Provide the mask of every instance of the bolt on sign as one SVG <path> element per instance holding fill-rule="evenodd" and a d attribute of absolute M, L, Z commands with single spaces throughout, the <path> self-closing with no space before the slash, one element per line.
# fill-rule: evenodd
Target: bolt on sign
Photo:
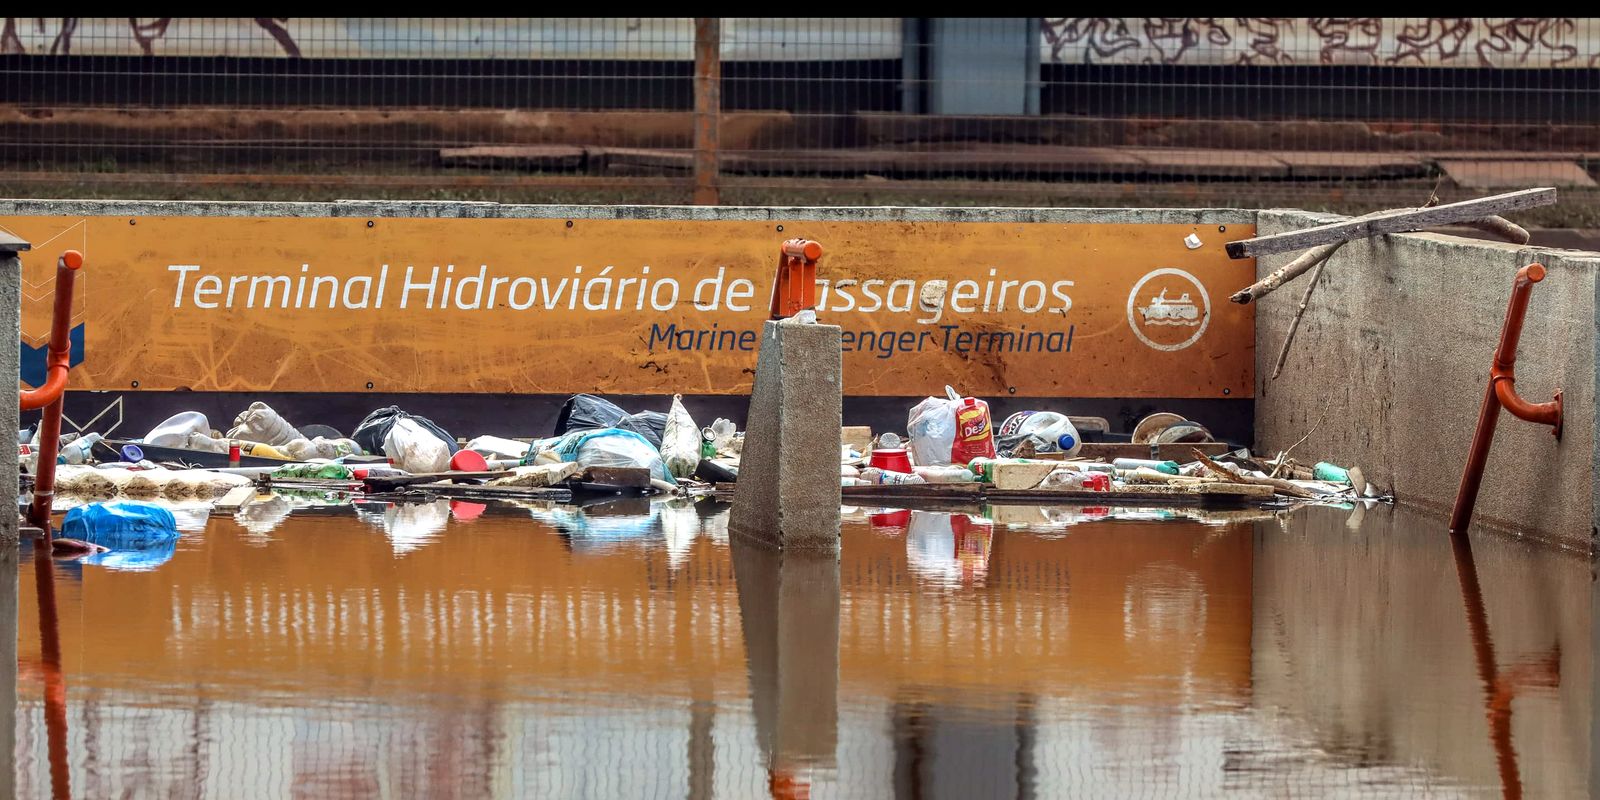
<path fill-rule="evenodd" d="M 1254 279 L 1254 262 L 1227 258 L 1223 241 L 1255 235 L 1249 225 L 1142 224 L 958 222 L 335 218 L 317 217 L 12 217 L 0 225 L 37 245 L 25 261 L 23 280 L 37 292 L 46 291 L 57 246 L 82 249 L 87 258 L 77 306 L 84 339 L 73 388 L 258 392 L 384 391 L 555 394 L 579 392 L 736 394 L 749 392 L 780 242 L 800 236 L 824 245 L 817 286 L 819 320 L 841 327 L 847 395 L 927 395 L 950 383 L 971 394 L 1083 397 L 1251 397 L 1254 377 L 1254 309 L 1220 300 Z M 24 305 L 24 348 L 42 345 L 50 314 L 48 300 Z"/>

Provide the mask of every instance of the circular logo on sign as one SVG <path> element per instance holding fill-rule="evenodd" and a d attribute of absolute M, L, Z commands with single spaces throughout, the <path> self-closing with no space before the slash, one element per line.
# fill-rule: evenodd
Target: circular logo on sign
<path fill-rule="evenodd" d="M 1211 308 L 1209 296 L 1199 280 L 1187 272 L 1176 268 L 1161 268 L 1148 273 L 1135 284 L 1128 298 L 1127 311 L 1129 323 L 1136 336 L 1148 346 L 1161 351 L 1174 351 L 1184 349 L 1199 340 L 1208 325 Z"/>

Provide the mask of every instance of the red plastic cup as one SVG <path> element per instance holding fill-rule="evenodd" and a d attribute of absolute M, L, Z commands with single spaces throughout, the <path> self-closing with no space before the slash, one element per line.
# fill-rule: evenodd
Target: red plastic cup
<path fill-rule="evenodd" d="M 882 470 L 903 473 L 909 473 L 913 471 L 907 451 L 903 449 L 878 449 L 871 452 L 870 461 L 871 466 Z"/>
<path fill-rule="evenodd" d="M 474 451 L 464 449 L 457 452 L 450 460 L 450 466 L 452 470 L 467 472 L 488 472 L 488 465 L 486 459 L 480 454 Z"/>

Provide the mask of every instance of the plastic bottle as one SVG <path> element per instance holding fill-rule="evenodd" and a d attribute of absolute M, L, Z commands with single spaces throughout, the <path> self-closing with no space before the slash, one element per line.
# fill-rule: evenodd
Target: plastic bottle
<path fill-rule="evenodd" d="M 929 483 L 947 483 L 974 482 L 978 480 L 971 470 L 957 466 L 934 466 L 932 467 L 914 467 L 914 473 Z"/>
<path fill-rule="evenodd" d="M 869 468 L 861 471 L 859 479 L 868 484 L 889 485 L 898 485 L 921 484 L 928 482 L 920 475 L 887 471 L 875 468 Z"/>
<path fill-rule="evenodd" d="M 100 433 L 89 433 L 61 448 L 60 453 L 60 458 L 63 463 L 76 465 L 85 463 L 88 459 L 94 445 L 103 439 Z"/>
<path fill-rule="evenodd" d="M 1348 484 L 1353 483 L 1347 470 L 1329 462 L 1317 462 L 1313 468 L 1313 477 L 1317 480 Z"/>
<path fill-rule="evenodd" d="M 975 458 L 993 458 L 996 454 L 990 412 L 986 402 L 972 397 L 959 398 L 955 407 L 956 423 L 956 434 L 951 451 L 951 462 L 955 464 L 966 464 Z M 947 391 L 956 399 L 953 389 L 947 386 Z"/>
<path fill-rule="evenodd" d="M 1119 470 L 1135 470 L 1142 467 L 1152 469 L 1170 475 L 1179 475 L 1181 471 L 1180 465 L 1173 461 L 1162 461 L 1143 459 L 1118 458 L 1113 460 L 1113 466 Z"/>
<path fill-rule="evenodd" d="M 1024 411 L 1012 414 L 1004 421 L 996 433 L 996 443 L 1001 452 L 1007 454 L 1015 452 L 1026 441 L 1032 441 L 1034 453 L 1062 453 L 1068 457 L 1076 455 L 1082 447 L 1080 435 L 1067 416 L 1056 412 L 1042 411 Z"/>
<path fill-rule="evenodd" d="M 967 469 L 972 472 L 976 480 L 985 483 L 993 483 L 995 466 L 999 464 L 1059 464 L 1060 462 L 1051 460 L 1020 458 L 977 458 L 967 463 Z M 1074 463 L 1061 468 L 1087 469 L 1098 465 Z M 1108 470 L 1110 465 L 1105 465 Z"/>
<path fill-rule="evenodd" d="M 272 446 L 258 442 L 240 441 L 236 443 L 241 452 L 246 455 L 283 460 L 291 460 L 291 457 Z"/>

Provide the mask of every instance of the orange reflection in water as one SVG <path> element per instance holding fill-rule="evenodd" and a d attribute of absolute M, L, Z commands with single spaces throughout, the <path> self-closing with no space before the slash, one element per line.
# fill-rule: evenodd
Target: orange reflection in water
<path fill-rule="evenodd" d="M 801 796 L 820 785 L 868 787 L 868 793 L 965 796 L 1194 785 L 1197 795 L 1254 785 L 1215 765 L 1239 752 L 1304 765 L 1311 735 L 1275 727 L 1300 704 L 1350 704 L 1331 678 L 1386 649 L 1325 647 L 1346 609 L 1365 605 L 1366 586 L 1303 597 L 1299 584 L 1321 578 L 1330 553 L 1349 561 L 1351 578 L 1385 586 L 1408 573 L 1369 558 L 1389 545 L 1312 544 L 1251 524 L 1096 519 L 1111 511 L 1073 511 L 1067 528 L 1038 513 L 851 515 L 837 566 L 799 567 L 730 548 L 722 510 L 642 503 L 592 510 L 491 508 L 453 519 L 447 505 L 253 519 L 248 527 L 224 518 L 185 536 L 171 561 L 149 572 L 56 564 L 72 746 L 70 778 L 81 796 L 204 794 L 276 796 L 462 795 L 467 796 Z M 49 795 L 43 709 L 24 710 L 19 742 L 21 797 Z M 1409 580 L 1445 612 L 1416 622 L 1424 630 L 1461 624 L 1459 587 Z M 1471 651 L 1448 642 L 1437 651 L 1411 654 L 1421 664 L 1471 665 Z M 22 619 L 36 615 L 37 577 L 22 570 Z M 24 625 L 20 652 L 36 652 L 44 644 Z M 1395 641 L 1419 638 L 1391 612 Z M 1321 661 L 1294 660 L 1314 645 Z"/>

